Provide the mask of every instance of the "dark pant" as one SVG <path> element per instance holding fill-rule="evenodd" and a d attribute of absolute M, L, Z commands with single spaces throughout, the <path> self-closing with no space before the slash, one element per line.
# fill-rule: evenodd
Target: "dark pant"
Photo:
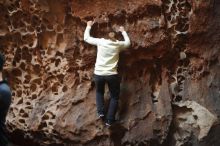
<path fill-rule="evenodd" d="M 94 77 L 96 88 L 96 100 L 97 110 L 99 114 L 104 114 L 104 101 L 105 83 L 109 84 L 108 85 L 108 86 L 110 94 L 110 101 L 107 113 L 107 115 L 106 119 L 112 121 L 116 120 L 115 119 L 115 115 L 117 110 L 118 105 L 118 101 L 120 92 L 120 79 L 119 75 L 110 75 L 106 76 L 94 75 Z"/>

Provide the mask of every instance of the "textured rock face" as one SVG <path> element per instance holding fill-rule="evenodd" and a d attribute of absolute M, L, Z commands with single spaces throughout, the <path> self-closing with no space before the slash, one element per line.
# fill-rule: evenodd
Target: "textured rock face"
<path fill-rule="evenodd" d="M 0 2 L 0 48 L 5 54 L 7 60 L 5 73 L 13 90 L 13 102 L 7 118 L 7 124 L 12 136 L 12 140 L 22 145 L 53 145 L 118 146 L 122 145 L 171 146 L 204 146 L 211 145 L 216 146 L 220 145 L 220 128 L 219 124 L 220 108 L 220 72 L 219 68 L 220 62 L 219 44 L 220 24 L 220 2 L 216 0 L 200 0 L 196 1 L 188 0 L 114 0 L 110 1 L 104 0 L 93 0 L 89 1 L 77 0 L 4 0 Z M 120 106 L 117 115 L 119 122 L 108 130 L 96 116 L 95 97 L 95 87 L 92 81 L 96 52 L 96 48 L 83 42 L 83 34 L 87 21 L 95 18 L 97 22 L 92 29 L 92 35 L 96 37 L 105 37 L 110 30 L 121 25 L 125 26 L 133 45 L 120 55 L 119 71 L 122 77 L 120 101 Z M 109 96 L 107 86 L 105 98 L 107 103 Z"/>

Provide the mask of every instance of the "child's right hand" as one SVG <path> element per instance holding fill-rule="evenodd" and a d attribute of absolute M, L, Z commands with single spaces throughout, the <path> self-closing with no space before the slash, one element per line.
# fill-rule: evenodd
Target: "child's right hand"
<path fill-rule="evenodd" d="M 120 26 L 119 29 L 120 33 L 121 32 L 125 31 L 124 27 L 122 26 Z"/>

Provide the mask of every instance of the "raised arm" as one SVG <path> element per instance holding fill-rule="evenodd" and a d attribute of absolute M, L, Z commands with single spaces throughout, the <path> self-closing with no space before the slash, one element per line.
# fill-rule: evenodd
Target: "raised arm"
<path fill-rule="evenodd" d="M 84 33 L 84 41 L 92 45 L 98 45 L 100 41 L 100 39 L 96 38 L 90 36 L 90 32 L 91 28 L 94 23 L 93 21 L 88 21 L 87 24 L 87 26 Z"/>
<path fill-rule="evenodd" d="M 120 41 L 121 48 L 122 50 L 128 48 L 131 44 L 130 40 L 126 31 L 125 31 L 123 26 L 122 25 L 119 29 L 119 30 L 122 34 L 124 39 L 124 41 Z"/>

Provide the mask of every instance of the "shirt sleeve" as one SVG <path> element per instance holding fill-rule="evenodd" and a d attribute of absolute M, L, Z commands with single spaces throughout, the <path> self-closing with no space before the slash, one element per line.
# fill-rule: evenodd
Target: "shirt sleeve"
<path fill-rule="evenodd" d="M 84 41 L 92 45 L 96 45 L 97 46 L 100 42 L 101 39 L 92 37 L 90 35 L 91 26 L 87 26 L 84 33 Z"/>
<path fill-rule="evenodd" d="M 122 33 L 124 40 L 125 41 L 119 41 L 119 43 L 121 47 L 120 46 L 121 50 L 123 50 L 129 47 L 131 44 L 130 40 L 127 33 L 125 32 L 127 31 L 123 31 Z"/>

